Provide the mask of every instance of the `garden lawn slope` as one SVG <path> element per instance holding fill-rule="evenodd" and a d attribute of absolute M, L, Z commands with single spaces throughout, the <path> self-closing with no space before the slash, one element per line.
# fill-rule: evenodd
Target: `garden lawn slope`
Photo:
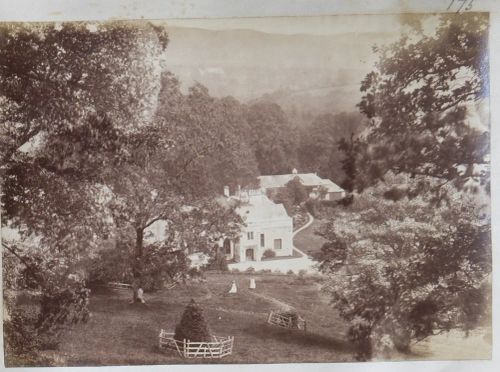
<path fill-rule="evenodd" d="M 354 361 L 354 351 L 346 336 L 347 326 L 336 314 L 329 304 L 328 298 L 319 291 L 319 281 L 313 277 L 307 276 L 265 274 L 207 274 L 207 282 L 181 285 L 172 289 L 146 295 L 147 304 L 130 304 L 131 294 L 125 290 L 95 290 L 90 300 L 92 315 L 88 323 L 75 325 L 65 333 L 58 350 L 47 352 L 55 357 L 60 365 L 78 366 L 156 364 L 197 363 L 277 363 Z M 204 316 L 213 334 L 221 336 L 235 336 L 233 355 L 220 359 L 184 359 L 173 351 L 159 351 L 158 346 L 158 335 L 161 328 L 173 331 L 191 297 L 204 309 Z M 404 355 L 399 353 L 381 358 L 390 360 L 489 359 L 491 347 L 491 334 L 478 329 L 468 338 L 454 331 L 448 335 L 435 336 L 415 345 L 411 353 Z M 307 322 L 307 332 L 286 330 L 266 323 L 268 311 L 286 308 L 293 306 Z M 232 279 L 237 282 L 238 294 L 228 294 Z M 256 278 L 257 290 L 248 290 L 249 278 Z M 474 344 L 486 345 L 484 353 L 474 352 Z"/>
<path fill-rule="evenodd" d="M 346 326 L 336 315 L 318 290 L 319 284 L 311 278 L 268 274 L 251 276 L 246 274 L 208 274 L 206 283 L 187 284 L 146 296 L 147 304 L 129 304 L 132 295 L 127 291 L 100 290 L 93 293 L 91 300 L 91 317 L 88 323 L 77 325 L 67 331 L 58 350 L 54 351 L 62 365 L 76 366 L 81 365 L 167 364 L 174 363 L 266 363 L 289 362 L 332 362 L 353 360 L 353 352 L 345 337 Z M 160 328 L 173 331 L 186 305 L 192 297 L 204 310 L 204 316 L 214 335 L 235 337 L 233 355 L 220 359 L 184 359 L 172 351 L 160 351 L 157 346 Z M 296 307 L 308 323 L 308 333 L 287 330 L 266 324 L 267 315 L 271 308 L 275 310 L 286 304 Z M 236 280 L 239 292 L 232 295 L 227 294 L 232 280 Z M 252 292 L 248 287 L 250 277 L 256 277 L 257 289 Z"/>

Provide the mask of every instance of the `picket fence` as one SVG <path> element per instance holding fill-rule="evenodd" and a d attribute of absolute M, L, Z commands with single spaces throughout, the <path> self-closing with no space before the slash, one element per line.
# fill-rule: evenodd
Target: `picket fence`
<path fill-rule="evenodd" d="M 278 312 L 272 311 L 269 314 L 267 321 L 270 324 L 290 329 L 297 329 L 305 331 L 307 330 L 307 323 L 303 318 L 299 316 L 295 325 L 294 324 L 292 315 L 286 315 Z"/>
<path fill-rule="evenodd" d="M 212 342 L 194 342 L 185 339 L 181 341 L 174 339 L 174 333 L 166 331 L 162 329 L 159 335 L 159 349 L 169 349 L 177 351 L 182 356 L 186 358 L 221 358 L 226 356 L 232 354 L 234 340 L 233 336 L 224 337 L 212 336 L 213 340 Z"/>

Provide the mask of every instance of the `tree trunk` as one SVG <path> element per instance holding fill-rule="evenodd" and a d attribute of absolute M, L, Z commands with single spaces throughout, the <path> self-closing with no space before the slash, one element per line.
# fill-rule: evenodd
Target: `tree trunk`
<path fill-rule="evenodd" d="M 133 293 L 133 302 L 143 302 L 142 295 L 142 271 L 143 249 L 143 240 L 144 228 L 136 228 L 136 242 L 134 256 L 134 261 L 132 266 L 133 276 L 133 281 L 132 285 Z"/>

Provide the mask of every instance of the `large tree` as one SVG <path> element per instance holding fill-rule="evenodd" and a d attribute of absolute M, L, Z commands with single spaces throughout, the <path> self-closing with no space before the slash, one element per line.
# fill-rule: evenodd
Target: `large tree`
<path fill-rule="evenodd" d="M 166 44 L 166 35 L 157 29 L 123 24 L 103 24 L 98 26 L 73 23 L 60 25 L 51 24 L 36 26 L 8 25 L 2 26 L 0 39 L 2 51 L 0 59 L 0 98 L 2 105 L 0 116 L 2 125 L 0 131 L 3 188 L 2 193 L 3 223 L 7 221 L 30 232 L 45 235 L 51 232 L 47 225 L 58 226 L 57 220 L 47 223 L 50 218 L 74 218 L 74 212 L 70 212 L 72 205 L 86 207 L 85 197 L 94 198 L 94 190 L 110 160 L 120 152 L 122 134 L 139 125 L 150 116 L 155 104 L 154 99 L 159 86 L 155 74 Z"/>
<path fill-rule="evenodd" d="M 256 103 L 248 107 L 246 117 L 248 125 L 247 134 L 250 145 L 253 150 L 261 174 L 266 175 L 290 173 L 292 169 L 297 167 L 296 152 L 296 133 L 293 127 L 289 123 L 285 113 L 278 104 L 271 103 Z"/>
<path fill-rule="evenodd" d="M 359 105 L 360 109 L 371 121 L 370 129 L 359 149 L 357 186 L 359 190 L 382 179 L 388 171 L 427 176 L 426 180 L 435 179 L 442 181 L 434 185 L 434 191 L 440 192 L 441 185 L 451 182 L 458 188 L 472 188 L 481 183 L 489 187 L 488 169 L 483 165 L 488 164 L 489 144 L 489 119 L 487 114 L 489 93 L 488 32 L 488 15 L 483 13 L 442 14 L 434 31 L 426 31 L 421 27 L 414 27 L 412 32 L 405 33 L 396 43 L 373 49 L 380 56 L 375 69 L 365 77 L 360 88 L 364 95 Z M 429 182 L 423 182 L 418 185 L 419 190 L 429 189 Z"/>
<path fill-rule="evenodd" d="M 158 61 L 165 48 L 168 39 L 164 32 L 156 28 L 133 25 L 112 23 L 98 25 L 73 23 L 61 25 L 43 24 L 38 26 L 13 24 L 3 25 L 0 31 L 0 46 L 2 50 L 0 58 L 0 88 L 2 104 L 2 121 L 1 152 L 3 164 L 11 160 L 22 146 L 37 136 L 51 139 L 55 136 L 67 135 L 87 124 L 88 120 L 101 120 L 105 117 L 113 118 L 115 126 L 131 127 L 151 114 L 151 108 L 158 85 L 155 73 L 158 68 Z"/>
<path fill-rule="evenodd" d="M 283 204 L 289 216 L 294 216 L 296 213 L 296 209 L 301 207 L 302 204 L 307 201 L 309 197 L 309 193 L 307 188 L 303 185 L 301 180 L 298 176 L 286 183 L 285 187 L 281 188 L 274 192 L 268 191 L 268 196 L 276 203 Z"/>
<path fill-rule="evenodd" d="M 328 241 L 318 258 L 322 261 L 322 270 L 330 275 L 330 288 L 335 306 L 350 324 L 349 336 L 358 343 L 361 358 L 369 358 L 373 352 L 386 348 L 407 351 L 411 342 L 454 328 L 470 329 L 480 324 L 489 308 L 491 253 L 489 202 L 489 124 L 487 116 L 481 116 L 481 110 L 488 110 L 488 74 L 487 43 L 488 17 L 484 14 L 441 15 L 434 30 L 414 25 L 413 30 L 391 45 L 374 49 L 380 55 L 375 70 L 367 75 L 361 86 L 364 95 L 358 107 L 370 120 L 370 125 L 362 137 L 341 141 L 340 146 L 347 156 L 343 163 L 347 178 L 345 185 L 354 195 L 353 203 L 327 224 L 321 233 Z"/>
<path fill-rule="evenodd" d="M 344 139 L 353 136 L 358 136 L 367 125 L 367 119 L 359 113 L 354 112 L 348 113 L 342 113 L 336 114 L 325 114 L 317 116 L 314 120 L 311 125 L 300 129 L 301 133 L 300 139 L 297 150 L 300 165 L 301 169 L 311 172 L 316 172 L 321 176 L 332 180 L 340 184 L 345 177 L 345 172 L 342 166 L 343 152 L 338 147 L 338 142 Z"/>
<path fill-rule="evenodd" d="M 209 243 L 193 247 L 192 234 L 185 234 L 185 221 L 189 218 L 194 218 L 196 223 L 190 225 L 193 233 L 197 224 L 202 227 L 218 226 L 210 235 L 215 238 L 231 232 L 232 223 L 238 220 L 236 214 L 224 213 L 223 207 L 213 203 L 212 199 L 221 194 L 225 185 L 251 182 L 256 175 L 256 165 L 249 158 L 239 134 L 236 118 L 227 114 L 227 100 L 220 101 L 210 96 L 206 88 L 198 84 L 190 88 L 188 95 L 181 94 L 176 78 L 166 72 L 162 77 L 162 86 L 155 115 L 149 123 L 131 132 L 123 139 L 125 154 L 119 157 L 115 165 L 106 170 L 105 183 L 111 191 L 109 206 L 119 229 L 125 228 L 124 240 L 134 237 L 133 256 L 131 265 L 134 281 L 134 300 L 138 300 L 137 291 L 143 284 L 144 264 L 149 248 L 144 243 L 144 234 L 147 228 L 158 221 L 166 222 L 166 240 L 163 245 L 163 253 L 175 261 L 193 250 L 207 250 Z M 185 266 L 180 265 L 178 270 L 186 270 Z M 210 213 L 199 213 L 199 211 L 210 211 Z"/>
<path fill-rule="evenodd" d="M 413 342 L 456 328 L 468 331 L 480 325 L 488 326 L 488 312 L 490 308 L 491 276 L 491 244 L 487 200 L 478 200 L 447 185 L 451 196 L 448 204 L 428 209 L 429 200 L 423 195 L 410 199 L 405 196 L 397 202 L 387 199 L 385 195 L 387 186 L 407 186 L 417 182 L 407 176 L 387 174 L 385 183 L 369 188 L 355 197 L 353 203 L 346 209 L 337 209 L 335 218 L 323 227 L 319 234 L 328 240 L 318 257 L 321 262 L 320 268 L 329 278 L 327 290 L 332 296 L 334 306 L 350 324 L 348 336 L 358 347 L 358 358 L 367 359 L 376 354 L 397 350 L 407 352 Z"/>
<path fill-rule="evenodd" d="M 158 70 L 167 41 L 165 32 L 150 25 L 140 25 L 112 23 L 97 25 L 72 23 L 30 25 L 14 24 L 2 25 L 0 29 L 0 146 L 2 186 L 2 246 L 4 253 L 4 274 L 12 280 L 5 281 L 6 305 L 9 314 L 6 325 L 9 363 L 15 363 L 14 356 L 21 353 L 23 358 L 36 355 L 34 342 L 27 344 L 28 352 L 22 347 L 26 335 L 38 340 L 69 320 L 85 319 L 87 292 L 84 287 L 82 275 L 78 275 L 79 264 L 97 245 L 100 237 L 107 235 L 111 216 L 102 203 L 103 188 L 100 183 L 103 170 L 120 151 L 120 139 L 124 133 L 150 117 L 155 105 L 154 97 L 159 88 Z M 16 305 L 15 293 L 26 290 L 34 295 L 35 312 L 25 312 Z M 18 363 L 30 363 L 25 358 Z"/>

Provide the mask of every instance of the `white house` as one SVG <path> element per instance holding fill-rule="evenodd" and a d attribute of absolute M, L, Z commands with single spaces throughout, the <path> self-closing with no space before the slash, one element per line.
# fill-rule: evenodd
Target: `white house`
<path fill-rule="evenodd" d="M 234 260 L 235 262 L 254 261 L 258 261 L 262 260 L 264 252 L 268 249 L 274 251 L 276 257 L 292 256 L 293 252 L 293 242 L 292 238 L 293 228 L 292 218 L 287 213 L 283 205 L 274 203 L 260 190 L 238 191 L 236 195 L 230 196 L 227 188 L 225 191 L 225 198 L 227 203 L 237 203 L 236 213 L 241 217 L 245 224 L 242 228 L 239 238 L 231 240 L 226 238 L 223 243 L 223 249 L 227 259 Z"/>
<path fill-rule="evenodd" d="M 291 174 L 275 175 L 267 175 L 259 176 L 258 178 L 260 182 L 260 187 L 263 192 L 275 191 L 286 186 L 287 183 L 296 178 L 298 178 L 301 182 L 309 191 L 309 196 L 312 198 L 317 198 L 321 196 L 323 200 L 337 200 L 345 197 L 345 191 L 329 179 L 324 179 L 313 173 L 299 173 L 294 168 Z M 321 195 L 323 189 L 324 195 Z"/>

